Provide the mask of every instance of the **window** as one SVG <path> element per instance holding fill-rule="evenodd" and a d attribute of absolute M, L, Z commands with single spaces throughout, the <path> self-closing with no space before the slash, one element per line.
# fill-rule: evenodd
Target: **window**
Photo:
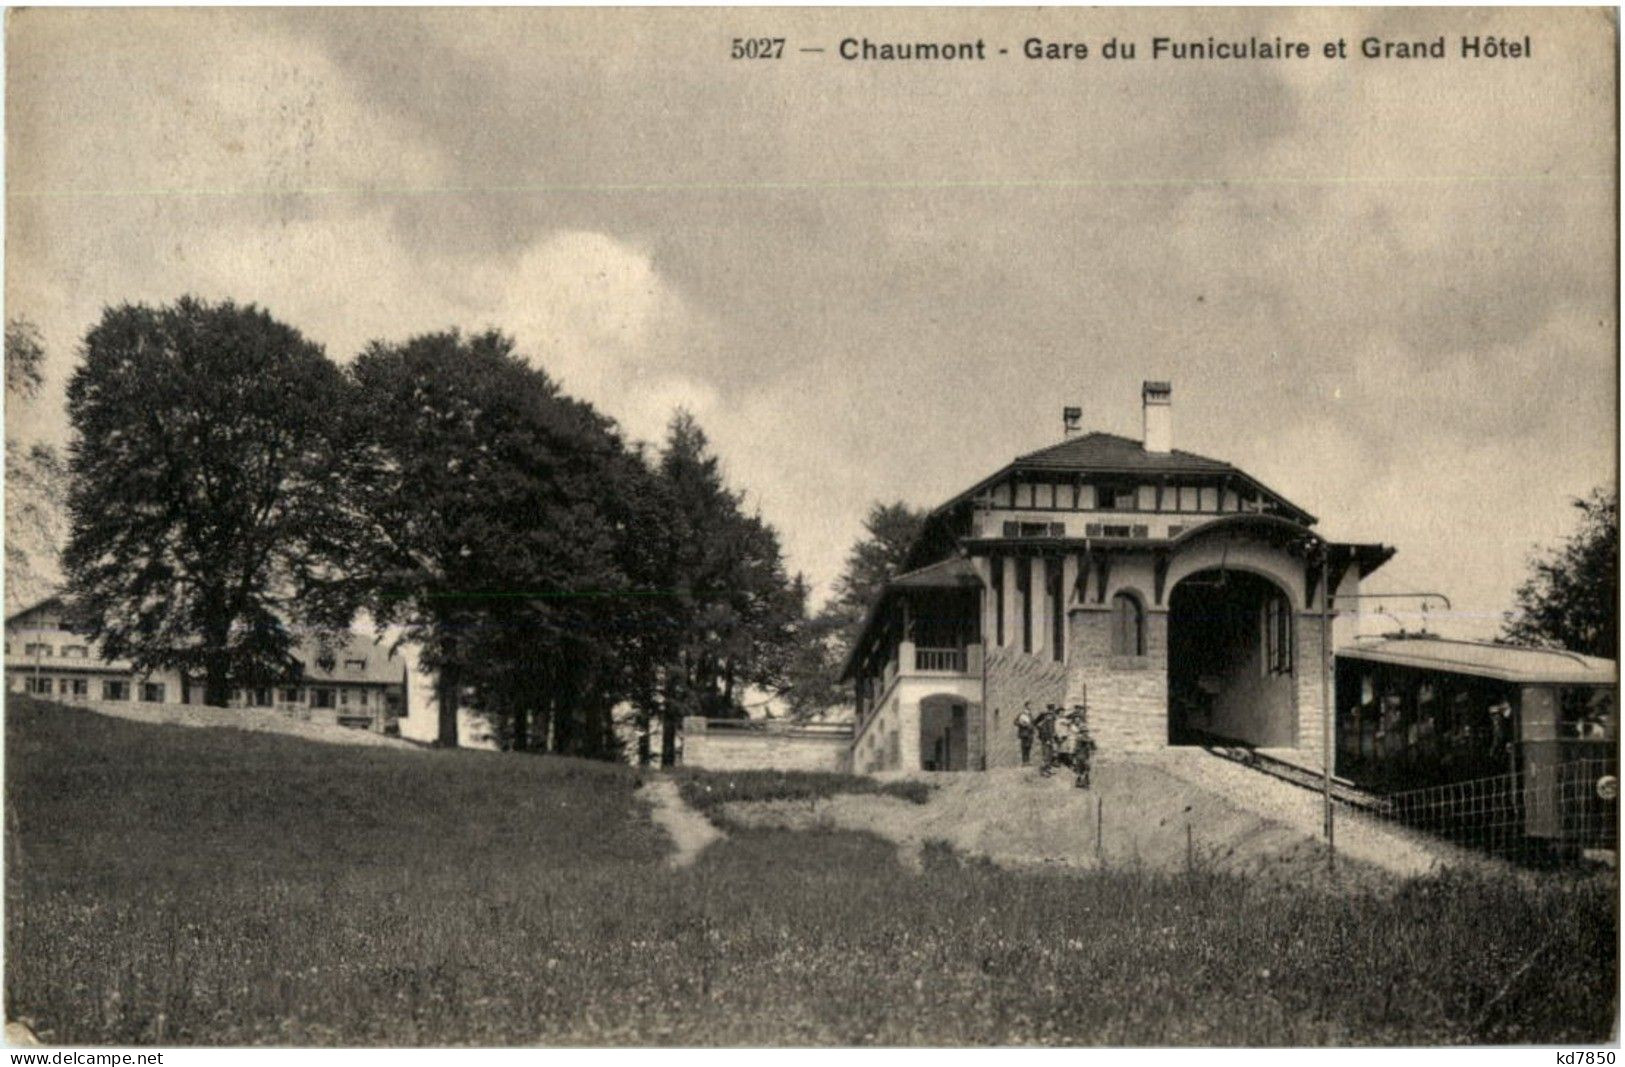
<path fill-rule="evenodd" d="M 351 693 L 346 689 L 341 689 L 339 692 L 339 701 L 341 705 L 347 706 L 350 702 L 349 698 Z"/>
<path fill-rule="evenodd" d="M 334 708 L 334 691 L 330 688 L 313 688 L 311 692 L 311 703 L 314 708 Z"/>
<path fill-rule="evenodd" d="M 81 678 L 63 679 L 62 684 L 62 692 L 66 695 L 83 697 L 88 695 L 88 680 Z"/>
<path fill-rule="evenodd" d="M 1130 485 L 1107 485 L 1096 486 L 1096 506 L 1098 510 L 1121 511 L 1137 511 L 1138 495 L 1137 487 Z"/>
<path fill-rule="evenodd" d="M 1029 508 L 1033 506 L 1033 486 L 1029 483 L 1016 483 L 1015 490 L 1014 507 L 1019 508 Z"/>
<path fill-rule="evenodd" d="M 269 688 L 261 688 L 254 691 L 254 705 L 260 707 L 268 707 L 272 705 L 272 690 Z"/>
<path fill-rule="evenodd" d="M 992 495 L 994 505 L 998 507 L 1010 507 L 1012 499 L 1011 494 L 1011 486 L 1007 481 L 994 486 Z"/>
<path fill-rule="evenodd" d="M 1120 656 L 1144 656 L 1144 613 L 1139 601 L 1130 594 L 1120 592 L 1112 598 L 1112 654 Z"/>
<path fill-rule="evenodd" d="M 43 695 L 49 695 L 52 691 L 52 679 L 45 677 L 30 676 L 25 679 L 25 691 L 32 694 Z"/>
<path fill-rule="evenodd" d="M 61 656 L 69 658 L 88 658 L 88 646 L 82 645 L 66 645 L 61 647 Z"/>
<path fill-rule="evenodd" d="M 1177 510 L 1184 512 L 1198 510 L 1199 502 L 1199 493 L 1197 487 L 1191 486 L 1180 486 L 1178 490 L 1178 499 Z"/>
<path fill-rule="evenodd" d="M 1043 509 L 1051 509 L 1055 508 L 1054 491 L 1053 483 L 1039 483 L 1034 486 L 1034 506 Z"/>
<path fill-rule="evenodd" d="M 44 643 L 29 643 L 25 645 L 24 652 L 26 656 L 33 657 L 50 657 L 52 654 L 52 646 Z"/>
<path fill-rule="evenodd" d="M 1291 674 L 1293 669 L 1293 621 L 1290 606 L 1285 598 L 1277 595 L 1263 605 L 1264 652 L 1263 663 L 1265 674 Z"/>
<path fill-rule="evenodd" d="M 364 671 L 367 661 L 363 658 L 353 658 L 344 660 L 344 664 L 347 669 L 357 671 Z"/>
<path fill-rule="evenodd" d="M 368 706 L 368 693 L 364 690 L 360 690 L 358 693 L 358 704 L 363 707 Z"/>
<path fill-rule="evenodd" d="M 141 685 L 141 698 L 143 702 L 162 703 L 165 699 L 165 683 L 152 683 L 148 682 Z"/>
<path fill-rule="evenodd" d="M 1107 537 L 1130 538 L 1133 533 L 1133 528 L 1129 525 L 1121 525 L 1107 524 L 1102 527 L 1102 536 Z"/>
<path fill-rule="evenodd" d="M 1200 510 L 1204 512 L 1215 512 L 1219 510 L 1218 488 L 1214 487 L 1201 487 L 1200 492 Z"/>
<path fill-rule="evenodd" d="M 109 680 L 102 683 L 102 699 L 106 700 L 127 701 L 130 697 L 130 686 L 127 681 Z"/>
<path fill-rule="evenodd" d="M 300 689 L 293 687 L 281 689 L 281 700 L 285 703 L 297 703 L 301 700 L 300 693 Z"/>

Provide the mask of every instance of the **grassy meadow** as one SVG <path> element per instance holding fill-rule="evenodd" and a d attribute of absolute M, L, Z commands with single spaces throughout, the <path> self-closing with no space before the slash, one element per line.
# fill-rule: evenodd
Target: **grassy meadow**
<path fill-rule="evenodd" d="M 1537 890 L 1461 877 L 1417 881 L 1390 895 L 1300 893 L 1229 877 L 1008 872 L 938 850 L 918 874 L 899 866 L 892 846 L 867 834 L 734 830 L 690 868 L 670 871 L 630 769 L 550 757 L 341 747 L 270 735 L 135 724 L 12 696 L 6 716 L 6 1010 L 55 1044 L 1257 1044 L 1601 1041 L 1609 1035 L 1617 961 L 1613 883 L 1554 876 Z M 841 780 L 813 784 L 684 772 L 685 791 L 767 796 L 868 786 Z"/>

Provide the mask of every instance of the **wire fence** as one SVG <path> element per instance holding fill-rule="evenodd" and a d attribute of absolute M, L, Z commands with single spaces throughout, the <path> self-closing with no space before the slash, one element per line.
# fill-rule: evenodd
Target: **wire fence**
<path fill-rule="evenodd" d="M 1592 850 L 1618 851 L 1618 757 L 1556 760 L 1556 753 L 1527 748 L 1521 769 L 1513 773 L 1383 794 L 1367 809 L 1375 814 L 1468 848 L 1519 862 L 1537 865 L 1572 862 Z"/>

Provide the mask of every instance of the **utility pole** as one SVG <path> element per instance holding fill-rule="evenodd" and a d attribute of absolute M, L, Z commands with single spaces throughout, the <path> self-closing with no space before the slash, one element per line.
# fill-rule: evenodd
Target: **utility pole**
<path fill-rule="evenodd" d="M 1330 615 L 1333 592 L 1329 587 L 1328 544 L 1322 540 L 1320 553 L 1321 573 L 1320 587 L 1322 592 L 1321 619 L 1321 687 L 1323 718 L 1323 781 L 1324 831 L 1328 847 L 1328 864 L 1335 865 L 1334 807 L 1332 803 L 1331 790 L 1334 726 L 1330 676 L 1331 665 L 1330 632 Z"/>

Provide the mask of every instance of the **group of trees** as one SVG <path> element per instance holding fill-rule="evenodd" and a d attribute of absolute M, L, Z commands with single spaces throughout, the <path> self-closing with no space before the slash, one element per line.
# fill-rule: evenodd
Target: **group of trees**
<path fill-rule="evenodd" d="M 440 740 L 455 745 L 460 705 L 485 714 L 510 747 L 604 757 L 618 753 L 613 709 L 634 710 L 642 759 L 652 759 L 657 723 L 661 761 L 671 763 L 682 717 L 743 715 L 748 693 L 778 694 L 796 716 L 813 716 L 848 703 L 837 677 L 870 605 L 899 570 L 926 517 L 901 502 L 873 505 L 826 606 L 809 616 L 805 581 L 787 573 L 777 533 L 727 485 L 704 432 L 689 414 L 677 412 L 659 449 L 628 442 L 611 419 L 568 395 L 499 333 L 442 332 L 372 345 L 342 369 L 296 330 L 257 308 L 183 298 L 172 305 L 110 307 L 88 334 L 66 398 L 74 435 L 65 459 L 49 447 L 7 444 L 8 582 L 15 588 L 60 541 L 69 602 L 108 656 L 202 680 L 206 703 L 224 704 L 232 688 L 269 685 L 293 671 L 296 641 L 330 652 L 361 611 L 415 643 L 439 679 Z M 1617 631 L 1617 492 L 1600 490 L 1578 504 L 1583 527 L 1568 544 L 1535 561 L 1505 626 L 1506 639 L 1614 656 Z M 42 386 L 43 349 L 33 328 L 13 321 L 6 330 L 7 396 L 28 399 Z"/>
<path fill-rule="evenodd" d="M 727 486 L 702 430 L 680 413 L 656 456 L 625 440 L 614 423 L 521 358 L 502 334 L 431 333 L 399 343 L 375 341 L 346 368 L 262 309 L 184 298 L 171 306 L 110 308 L 85 338 L 82 363 L 68 386 L 70 535 L 63 557 L 70 603 L 108 655 L 202 679 L 206 703 L 223 704 L 231 689 L 286 678 L 301 638 L 329 651 L 361 610 L 415 643 L 440 680 L 440 740 L 455 745 L 459 705 L 484 713 L 512 747 L 605 757 L 618 752 L 611 709 L 632 706 L 644 725 L 663 722 L 663 756 L 672 759 L 676 725 L 685 714 L 739 715 L 747 688 L 782 688 L 805 608 L 805 586 L 787 575 L 777 534 Z"/>

